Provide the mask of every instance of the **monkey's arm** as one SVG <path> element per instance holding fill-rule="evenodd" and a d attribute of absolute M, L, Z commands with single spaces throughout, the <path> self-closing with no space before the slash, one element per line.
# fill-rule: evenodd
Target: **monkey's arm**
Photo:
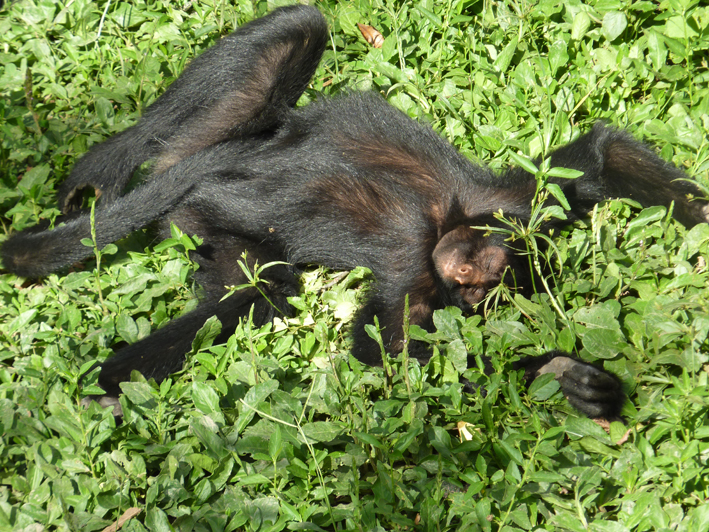
<path fill-rule="evenodd" d="M 160 173 L 177 162 L 211 145 L 232 137 L 245 137 L 273 130 L 280 124 L 286 112 L 295 105 L 314 73 L 327 41 L 327 24 L 317 9 L 306 6 L 291 6 L 275 10 L 268 15 L 243 26 L 230 35 L 223 38 L 193 61 L 170 87 L 150 106 L 137 124 L 91 149 L 79 159 L 58 193 L 58 205 L 64 213 L 81 207 L 81 189 L 92 187 L 101 195 L 103 205 L 120 196 L 135 170 L 147 160 L 157 158 L 155 172 Z"/>
<path fill-rule="evenodd" d="M 564 395 L 572 406 L 590 418 L 604 418 L 610 421 L 620 420 L 620 413 L 626 399 L 621 383 L 617 376 L 593 365 L 585 362 L 563 351 L 555 350 L 540 356 L 523 358 L 514 364 L 514 369 L 524 369 L 527 384 L 531 384 L 537 377 L 547 373 L 554 373 Z"/>
<path fill-rule="evenodd" d="M 660 158 L 647 146 L 637 141 L 628 133 L 597 123 L 590 132 L 551 154 L 551 167 L 565 167 L 582 171 L 585 175 L 575 180 L 555 180 L 563 189 L 574 210 L 580 210 L 577 214 L 584 215 L 599 201 L 616 197 L 627 197 L 635 200 L 645 207 L 656 205 L 668 206 L 674 201 L 674 217 L 688 227 L 707 221 L 709 206 L 706 201 L 689 198 L 702 198 L 704 194 L 692 183 L 687 181 L 688 175 Z"/>
<path fill-rule="evenodd" d="M 610 421 L 621 420 L 620 413 L 626 399 L 620 380 L 613 374 L 577 358 L 563 351 L 555 350 L 540 356 L 526 357 L 513 364 L 513 370 L 524 369 L 526 381 L 528 385 L 543 374 L 553 373 L 569 403 L 581 413 L 591 418 L 604 418 Z M 403 305 L 392 307 L 387 306 L 387 298 L 380 292 L 374 294 L 359 313 L 353 329 L 353 340 L 352 354 L 359 360 L 369 365 L 381 365 L 381 351 L 379 345 L 365 332 L 365 325 L 373 323 L 373 317 L 377 315 L 385 350 L 392 354 L 401 352 L 403 345 Z M 412 341 L 409 345 L 409 355 L 425 364 L 431 355 L 430 347 L 423 343 Z M 416 314 L 411 322 L 429 330 L 433 328 L 431 312 Z M 486 371 L 492 371 L 492 365 L 485 359 Z M 476 363 L 469 360 L 469 366 Z"/>
<path fill-rule="evenodd" d="M 381 347 L 366 333 L 365 326 L 374 323 L 374 317 L 377 317 L 385 350 L 392 355 L 400 353 L 404 346 L 404 325 L 405 303 L 408 295 L 408 325 L 416 325 L 430 331 L 434 329 L 432 318 L 434 309 L 446 306 L 438 294 L 436 285 L 432 276 L 420 271 L 418 276 L 413 275 L 406 284 L 398 285 L 389 278 L 387 282 L 380 282 L 373 285 L 372 292 L 364 306 L 358 313 L 352 331 L 353 339 L 352 354 L 359 360 L 369 365 L 381 365 Z M 425 364 L 431 356 L 430 347 L 423 342 L 411 341 L 408 346 L 409 355 Z"/>

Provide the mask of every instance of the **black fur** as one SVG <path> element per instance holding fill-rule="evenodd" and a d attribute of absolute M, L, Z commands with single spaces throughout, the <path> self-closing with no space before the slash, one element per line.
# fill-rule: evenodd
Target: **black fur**
<path fill-rule="evenodd" d="M 236 263 L 245 249 L 251 261 L 283 260 L 295 264 L 319 264 L 338 269 L 368 266 L 377 281 L 353 328 L 353 356 L 369 364 L 381 364 L 379 349 L 363 330 L 377 315 L 388 351 L 400 352 L 405 295 L 409 296 L 410 322 L 431 329 L 433 310 L 453 304 L 470 311 L 511 267 L 523 285 L 531 277 L 521 260 L 497 238 L 470 227 L 494 223 L 491 214 L 502 208 L 509 217 L 528 219 L 535 178 L 518 168 L 499 176 L 470 162 L 425 125 L 414 122 L 373 93 L 359 93 L 321 101 L 295 111 L 294 106 L 316 68 L 328 38 L 324 18 L 312 7 L 296 6 L 278 10 L 237 30 L 200 56 L 148 110 L 138 124 L 90 150 L 78 163 L 59 192 L 59 204 L 66 213 L 77 207 L 82 187 L 93 187 L 102 194 L 96 220 L 98 245 L 103 246 L 157 220 L 166 235 L 171 221 L 189 234 L 198 234 L 205 242 L 193 255 L 200 265 L 199 279 L 207 295 L 197 310 L 123 350 L 104 364 L 99 383 L 113 396 L 134 369 L 159 380 L 180 368 L 196 331 L 215 313 L 223 323 L 223 341 L 254 304 L 254 320 L 259 324 L 271 320 L 277 312 L 255 291 L 240 292 L 220 303 L 225 287 L 245 281 Z M 552 155 L 552 165 L 580 170 L 585 174 L 575 181 L 559 180 L 575 214 L 582 215 L 595 203 L 607 197 L 629 196 L 647 205 L 675 203 L 675 215 L 688 226 L 705 221 L 704 202 L 689 202 L 685 194 L 698 192 L 691 184 L 673 181 L 686 176 L 624 133 L 598 124 L 587 134 Z M 26 231 L 12 236 L 1 248 L 4 267 L 22 276 L 39 277 L 82 259 L 90 253 L 79 241 L 89 235 L 90 219 L 82 213 L 52 231 Z M 522 360 L 528 380 L 553 369 L 572 404 L 588 416 L 617 417 L 625 397 L 617 377 L 560 351 L 553 351 L 542 357 Z M 267 270 L 269 298 L 286 314 L 291 310 L 286 298 L 297 291 L 296 279 L 286 267 Z M 156 159 L 153 175 L 147 183 L 124 195 L 125 186 L 136 168 L 148 159 Z M 412 353 L 423 360 L 430 355 L 419 345 Z"/>

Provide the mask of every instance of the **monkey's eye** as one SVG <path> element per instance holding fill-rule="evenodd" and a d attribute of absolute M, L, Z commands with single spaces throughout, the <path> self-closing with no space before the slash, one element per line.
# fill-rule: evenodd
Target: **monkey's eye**
<path fill-rule="evenodd" d="M 502 278 L 497 278 L 497 279 L 486 281 L 484 284 L 485 291 L 488 292 L 495 288 L 502 282 Z"/>

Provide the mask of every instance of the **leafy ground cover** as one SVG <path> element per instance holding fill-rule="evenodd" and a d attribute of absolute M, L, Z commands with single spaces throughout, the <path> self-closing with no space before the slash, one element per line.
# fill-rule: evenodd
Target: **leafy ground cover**
<path fill-rule="evenodd" d="M 0 531 L 101 530 L 118 520 L 125 530 L 430 530 L 709 531 L 709 355 L 709 225 L 684 230 L 663 208 L 640 209 L 626 201 L 611 201 L 554 238 L 559 252 L 549 256 L 554 272 L 531 300 L 499 288 L 480 315 L 466 316 L 451 308 L 436 313 L 437 333 L 410 332 L 432 343 L 437 354 L 425 368 L 410 360 L 389 360 L 384 369 L 364 367 L 348 355 L 347 326 L 370 279 L 366 272 L 307 271 L 294 319 L 259 328 L 244 323 L 226 345 L 211 345 L 217 323 L 211 321 L 199 334 L 184 371 L 159 385 L 139 380 L 124 385 L 122 423 L 94 404 L 86 410 L 79 403 L 96 388 L 78 385 L 79 375 L 121 342 L 133 342 L 196 304 L 188 254 L 194 239 L 175 230 L 173 238 L 157 245 L 141 233 L 96 253 L 97 260 L 69 273 L 31 282 L 0 273 Z M 347 89 L 375 90 L 413 117 L 428 122 L 471 158 L 502 167 L 567 142 L 600 118 L 628 129 L 704 184 L 709 182 L 709 8 L 697 0 L 491 1 L 462 0 L 407 2 L 357 0 L 338 3 L 330 0 L 316 3 L 331 23 L 331 44 L 303 102 Z M 200 2 L 155 0 L 127 2 L 23 0 L 0 9 L 0 219 L 2 236 L 58 214 L 52 195 L 76 158 L 93 144 L 133 124 L 192 57 L 238 25 L 273 8 L 278 2 Z M 624 409 L 630 431 L 627 441 L 618 444 L 627 428 L 616 423 L 606 432 L 568 407 L 553 380 L 541 379 L 527 392 L 510 365 L 516 358 L 559 346 L 620 374 L 631 400 Z M 493 355 L 496 371 L 490 378 L 464 366 L 466 353 Z M 375 50 L 361 37 L 356 23 L 370 24 L 384 35 L 383 47 Z M 483 385 L 487 393 L 464 394 L 460 375 Z"/>

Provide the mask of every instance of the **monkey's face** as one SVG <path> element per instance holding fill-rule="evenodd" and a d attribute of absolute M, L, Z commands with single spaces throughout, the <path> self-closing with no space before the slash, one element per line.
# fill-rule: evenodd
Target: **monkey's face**
<path fill-rule="evenodd" d="M 444 235 L 434 249 L 433 256 L 436 272 L 450 292 L 450 297 L 455 304 L 465 310 L 470 310 L 484 299 L 488 292 L 500 284 L 510 268 L 514 268 L 518 262 L 513 250 L 506 246 L 499 235 L 485 236 L 485 232 L 462 224 Z"/>

